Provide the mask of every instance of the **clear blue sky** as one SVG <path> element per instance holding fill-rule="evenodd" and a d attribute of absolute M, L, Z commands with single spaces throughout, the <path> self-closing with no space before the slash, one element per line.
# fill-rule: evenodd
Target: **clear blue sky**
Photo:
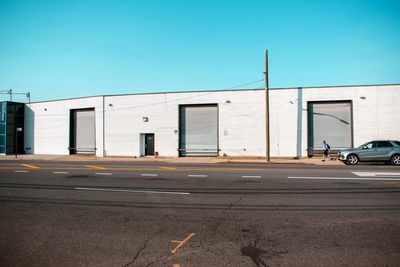
<path fill-rule="evenodd" d="M 264 63 L 264 49 L 269 48 L 270 87 L 289 87 L 355 84 L 400 83 L 400 1 L 375 0 L 313 1 L 270 1 L 146 0 L 139 1 L 131 0 L 92 0 L 0 0 L 0 90 L 31 91 L 33 100 L 51 99 L 108 94 L 220 89 L 227 89 L 244 83 L 263 79 Z M 258 82 L 240 88 L 263 88 L 263 82 Z M 0 95 L 0 99 L 6 99 L 7 95 Z"/>

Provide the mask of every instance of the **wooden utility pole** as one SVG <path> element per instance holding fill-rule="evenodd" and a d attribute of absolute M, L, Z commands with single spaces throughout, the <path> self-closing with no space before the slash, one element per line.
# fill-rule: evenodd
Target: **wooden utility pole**
<path fill-rule="evenodd" d="M 266 161 L 269 162 L 270 162 L 270 140 L 269 113 L 269 90 L 268 71 L 268 51 L 266 48 L 265 53 L 265 73 L 264 71 L 265 77 L 265 96 L 266 116 Z"/>

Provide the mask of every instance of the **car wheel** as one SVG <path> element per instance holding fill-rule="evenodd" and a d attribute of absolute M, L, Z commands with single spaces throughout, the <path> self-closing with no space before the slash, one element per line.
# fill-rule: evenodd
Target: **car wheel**
<path fill-rule="evenodd" d="M 391 163 L 394 165 L 400 165 L 400 155 L 398 154 L 396 154 L 392 156 L 391 159 Z"/>
<path fill-rule="evenodd" d="M 357 155 L 355 154 L 351 154 L 347 156 L 346 162 L 350 165 L 356 165 L 359 161 L 359 159 Z"/>

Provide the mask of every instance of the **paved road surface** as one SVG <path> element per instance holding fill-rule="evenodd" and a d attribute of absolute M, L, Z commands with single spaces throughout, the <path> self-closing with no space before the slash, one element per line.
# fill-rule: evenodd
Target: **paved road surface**
<path fill-rule="evenodd" d="M 292 164 L 183 164 L 108 162 L 0 161 L 0 206 L 1 210 L 0 231 L 0 266 L 7 266 L 373 266 L 400 266 L 400 167 L 380 165 L 340 166 L 312 166 Z"/>

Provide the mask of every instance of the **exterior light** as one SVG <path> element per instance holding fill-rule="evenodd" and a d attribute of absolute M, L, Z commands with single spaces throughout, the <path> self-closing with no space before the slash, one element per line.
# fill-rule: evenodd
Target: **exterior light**
<path fill-rule="evenodd" d="M 367 98 L 364 96 L 362 96 L 359 98 L 365 100 Z"/>
<path fill-rule="evenodd" d="M 110 102 L 109 107 L 113 107 L 113 103 L 112 105 Z"/>
<path fill-rule="evenodd" d="M 143 117 L 143 122 L 148 122 L 149 121 L 148 117 Z"/>

